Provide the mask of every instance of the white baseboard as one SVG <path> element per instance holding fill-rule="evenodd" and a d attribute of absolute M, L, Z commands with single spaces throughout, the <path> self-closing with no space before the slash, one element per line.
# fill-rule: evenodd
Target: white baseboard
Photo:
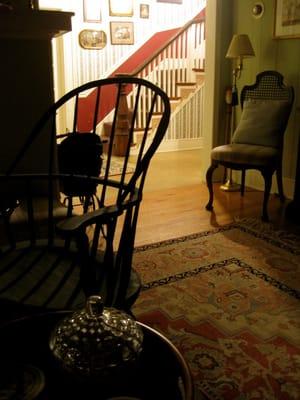
<path fill-rule="evenodd" d="M 158 152 L 178 151 L 183 150 L 189 150 L 201 148 L 203 147 L 203 138 L 199 138 L 195 139 L 186 139 L 168 140 L 162 141 L 157 151 Z"/>
<path fill-rule="evenodd" d="M 157 150 L 157 154 L 159 152 L 168 152 L 175 151 L 190 150 L 202 148 L 203 138 L 198 138 L 196 139 L 186 139 L 168 140 L 162 141 L 160 145 Z M 131 156 L 132 155 L 136 155 L 138 153 L 138 149 L 134 147 L 132 147 L 130 151 Z"/>
<path fill-rule="evenodd" d="M 246 186 L 259 190 L 264 190 L 264 181 L 262 176 L 259 171 L 246 171 Z M 285 195 L 288 199 L 292 199 L 294 194 L 295 179 L 287 178 L 283 177 L 283 186 Z M 276 176 L 274 173 L 272 183 L 271 193 L 278 193 L 276 180 Z M 235 182 L 240 182 L 241 173 L 233 170 L 233 178 Z"/>

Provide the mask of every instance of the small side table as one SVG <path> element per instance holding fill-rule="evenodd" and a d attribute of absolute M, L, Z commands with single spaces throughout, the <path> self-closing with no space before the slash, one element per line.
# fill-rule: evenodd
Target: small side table
<path fill-rule="evenodd" d="M 105 382 L 81 382 L 60 369 L 49 348 L 49 340 L 50 334 L 57 323 L 65 316 L 68 312 L 52 312 L 23 318 L 9 323 L 0 328 L 0 350 L 1 358 L 0 371 L 1 375 L 0 388 L 0 399 L 5 390 L 17 390 L 27 393 L 26 399 L 52 400 L 63 399 L 106 400 L 121 397 L 142 400 L 193 400 L 193 386 L 191 373 L 187 364 L 177 348 L 163 335 L 149 326 L 138 322 L 143 329 L 144 337 L 143 350 L 138 361 L 137 366 L 120 378 Z M 21 396 L 16 398 L 26 398 L 23 394 Z M 5 377 L 5 383 L 3 385 L 3 377 Z"/>

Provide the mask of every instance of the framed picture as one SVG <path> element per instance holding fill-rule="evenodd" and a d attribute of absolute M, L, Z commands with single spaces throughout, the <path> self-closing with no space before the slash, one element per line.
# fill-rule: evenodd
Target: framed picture
<path fill-rule="evenodd" d="M 111 44 L 115 45 L 116 44 L 126 45 L 129 44 L 134 44 L 134 27 L 133 22 L 122 22 L 113 21 L 111 22 L 110 22 Z"/>
<path fill-rule="evenodd" d="M 133 0 L 109 0 L 109 15 L 112 16 L 133 16 Z"/>
<path fill-rule="evenodd" d="M 182 4 L 182 0 L 157 0 L 157 2 L 164 3 L 171 3 L 178 4 Z"/>
<path fill-rule="evenodd" d="M 149 5 L 147 4 L 140 4 L 140 18 L 149 18 Z"/>
<path fill-rule="evenodd" d="M 107 43 L 107 37 L 105 32 L 101 30 L 97 30 L 83 29 L 79 34 L 79 43 L 82 48 L 87 49 L 99 50 L 105 47 Z"/>
<path fill-rule="evenodd" d="M 94 0 L 83 0 L 83 18 L 84 22 L 101 22 L 101 15 L 100 0 L 99 2 Z"/>
<path fill-rule="evenodd" d="M 282 39 L 295 38 L 300 38 L 300 2 L 297 0 L 276 0 L 275 14 L 274 23 L 274 38 Z"/>

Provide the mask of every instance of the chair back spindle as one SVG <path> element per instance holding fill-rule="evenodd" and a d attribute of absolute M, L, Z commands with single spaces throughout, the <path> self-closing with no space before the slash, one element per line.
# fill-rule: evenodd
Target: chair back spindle
<path fill-rule="evenodd" d="M 89 294 L 100 294 L 106 305 L 129 310 L 139 294 L 141 283 L 139 276 L 132 268 L 132 260 L 138 215 L 147 171 L 152 158 L 163 138 L 168 126 L 170 115 L 170 102 L 165 92 L 150 82 L 143 79 L 129 76 L 120 76 L 90 82 L 69 92 L 56 102 L 40 119 L 8 169 L 0 174 L 2 201 L 0 205 L 1 242 L 2 248 L 0 255 L 0 302 L 36 308 L 58 309 L 75 308 L 81 306 Z M 30 166 L 20 170 L 21 163 L 40 136 L 45 134 L 50 135 L 49 148 L 41 149 L 49 159 L 47 171 L 30 171 Z M 115 105 L 110 114 L 110 135 L 107 142 L 103 142 L 100 134 L 102 127 L 98 116 L 105 110 L 107 93 L 113 93 Z M 158 123 L 153 124 L 153 114 L 158 102 L 162 105 L 163 112 Z M 137 124 L 140 109 L 146 110 L 147 118 L 146 124 L 142 127 Z M 114 150 L 122 137 L 123 156 L 116 156 Z M 141 104 L 147 92 L 147 104 Z M 132 102 L 126 102 L 129 95 Z M 86 96 L 92 92 L 93 96 Z"/>

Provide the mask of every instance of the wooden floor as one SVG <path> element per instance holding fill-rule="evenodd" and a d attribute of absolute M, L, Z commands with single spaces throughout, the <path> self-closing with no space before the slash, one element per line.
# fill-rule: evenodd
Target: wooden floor
<path fill-rule="evenodd" d="M 205 183 L 201 182 L 200 174 L 201 168 L 201 150 L 191 150 L 166 153 L 157 153 L 151 163 L 144 190 L 144 197 L 141 205 L 136 236 L 136 246 L 178 237 L 210 229 L 232 222 L 237 217 L 253 217 L 260 218 L 262 205 L 263 193 L 248 188 L 243 198 L 238 192 L 227 193 L 219 189 L 219 184 L 215 184 L 214 212 L 208 212 L 205 208 L 208 198 L 208 191 Z M 293 229 L 292 225 L 285 220 L 284 213 L 285 205 L 282 205 L 276 195 L 271 195 L 269 202 L 269 215 L 272 222 L 280 228 Z"/>

